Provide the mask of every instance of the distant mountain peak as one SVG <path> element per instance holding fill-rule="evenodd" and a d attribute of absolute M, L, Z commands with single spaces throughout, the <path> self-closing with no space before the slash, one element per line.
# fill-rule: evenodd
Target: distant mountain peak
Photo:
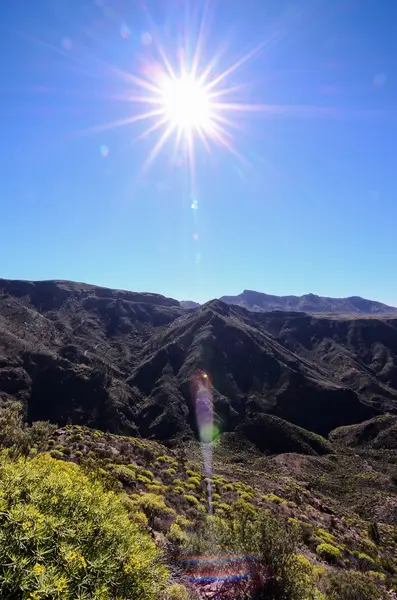
<path fill-rule="evenodd" d="M 397 308 L 389 306 L 379 302 L 362 298 L 358 296 L 343 298 L 337 298 L 325 297 L 310 293 L 299 296 L 278 296 L 245 289 L 241 294 L 233 296 L 223 296 L 219 299 L 226 303 L 240 306 L 252 311 L 266 312 L 275 310 L 304 312 L 315 314 L 341 314 L 352 315 L 356 314 L 367 315 L 397 315 Z"/>

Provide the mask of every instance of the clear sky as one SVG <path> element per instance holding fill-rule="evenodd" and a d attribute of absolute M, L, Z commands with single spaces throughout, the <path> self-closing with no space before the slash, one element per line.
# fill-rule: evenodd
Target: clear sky
<path fill-rule="evenodd" d="M 397 253 L 397 0 L 208 0 L 119 0 L 6 0 L 0 3 L 0 212 L 1 238 L 0 277 L 28 279 L 70 279 L 111 287 L 162 293 L 176 298 L 200 301 L 249 289 L 278 294 L 360 295 L 397 305 L 396 259 Z M 164 111 L 164 95 L 155 94 L 167 58 L 178 80 L 181 61 L 190 77 L 200 39 L 196 79 L 211 64 L 206 81 L 219 96 L 211 99 L 211 119 L 201 127 L 204 143 L 187 112 L 190 129 L 180 118 L 188 109 L 180 103 L 167 108 L 163 125 L 144 135 L 163 115 L 133 121 L 147 111 Z M 147 159 L 169 125 L 178 125 L 151 162 Z M 201 87 L 188 103 L 192 111 L 197 109 Z M 187 151 L 189 138 L 194 146 L 194 158 Z M 225 73 L 245 56 L 240 66 Z"/>

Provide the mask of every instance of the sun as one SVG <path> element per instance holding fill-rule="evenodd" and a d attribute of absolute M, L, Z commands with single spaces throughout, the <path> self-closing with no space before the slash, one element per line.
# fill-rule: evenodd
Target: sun
<path fill-rule="evenodd" d="M 142 172 L 146 170 L 170 140 L 174 140 L 172 156 L 177 164 L 186 157 L 185 163 L 189 168 L 193 179 L 195 168 L 194 164 L 201 144 L 210 153 L 213 145 L 223 148 L 245 163 L 244 157 L 236 150 L 234 131 L 241 129 L 241 117 L 249 113 L 263 111 L 268 107 L 259 104 L 247 103 L 244 95 L 247 85 L 237 80 L 232 84 L 228 83 L 229 78 L 247 62 L 260 53 L 269 41 L 264 40 L 250 51 L 225 68 L 220 70 L 219 62 L 222 53 L 214 53 L 213 59 L 208 62 L 203 62 L 201 54 L 205 28 L 203 24 L 201 33 L 195 43 L 191 40 L 187 45 L 192 47 L 192 57 L 188 58 L 189 53 L 181 48 L 173 52 L 167 53 L 156 35 L 151 36 L 155 49 L 154 56 L 143 62 L 141 72 L 135 73 L 112 68 L 125 86 L 125 93 L 120 94 L 120 99 L 131 103 L 131 115 L 119 120 L 94 126 L 81 133 L 91 133 L 142 122 L 148 123 L 147 127 L 135 138 L 134 142 L 150 136 L 154 143 L 142 167 Z"/>
<path fill-rule="evenodd" d="M 194 132 L 208 132 L 210 128 L 213 115 L 213 109 L 210 96 L 204 86 L 190 73 L 184 72 L 177 78 L 165 77 L 164 80 L 160 85 L 160 98 L 163 105 L 165 119 L 178 130 L 180 134 L 190 134 Z"/>

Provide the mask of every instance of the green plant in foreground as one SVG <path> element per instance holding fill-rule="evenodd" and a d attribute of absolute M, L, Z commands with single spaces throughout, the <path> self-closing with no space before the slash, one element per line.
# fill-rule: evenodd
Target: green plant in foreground
<path fill-rule="evenodd" d="M 231 596 L 235 600 L 314 600 L 319 597 L 315 584 L 315 576 L 310 562 L 304 557 L 296 554 L 297 540 L 294 530 L 269 511 L 259 512 L 245 508 L 247 503 L 239 501 L 232 505 L 226 517 L 211 517 L 204 530 L 193 538 L 193 545 L 190 550 L 193 554 L 197 552 L 220 553 L 229 553 L 235 555 L 250 556 L 249 567 L 252 576 L 249 581 L 238 585 Z M 216 548 L 213 546 L 216 539 Z"/>
<path fill-rule="evenodd" d="M 0 597 L 10 600 L 78 599 L 83 600 L 111 600 L 128 598 L 132 600 L 156 600 L 166 585 L 167 571 L 160 563 L 158 551 L 150 536 L 128 518 L 128 514 L 118 496 L 113 492 L 106 492 L 100 483 L 84 475 L 80 467 L 72 463 L 54 460 L 45 453 L 32 459 L 13 461 L 4 453 L 0 457 Z"/>

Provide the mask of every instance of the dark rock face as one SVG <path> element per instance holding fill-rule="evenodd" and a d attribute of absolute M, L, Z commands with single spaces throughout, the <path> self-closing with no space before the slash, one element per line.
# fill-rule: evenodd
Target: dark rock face
<path fill-rule="evenodd" d="M 63 425 L 69 421 L 124 434 L 139 434 L 165 441 L 199 434 L 191 383 L 198 373 L 205 373 L 213 391 L 214 421 L 221 432 L 233 431 L 247 423 L 250 437 L 256 422 L 260 432 L 264 422 L 255 418 L 268 414 L 324 436 L 338 426 L 356 423 L 397 407 L 397 318 L 355 318 L 317 317 L 298 312 L 253 312 L 215 300 L 195 309 L 181 307 L 178 301 L 154 294 L 139 294 L 62 281 L 28 282 L 0 280 L 0 397 L 15 397 L 25 403 L 28 419 L 49 419 Z M 293 429 L 293 434 L 297 447 L 312 447 L 302 431 Z M 272 430 L 280 426 L 280 421 L 271 421 Z"/>

